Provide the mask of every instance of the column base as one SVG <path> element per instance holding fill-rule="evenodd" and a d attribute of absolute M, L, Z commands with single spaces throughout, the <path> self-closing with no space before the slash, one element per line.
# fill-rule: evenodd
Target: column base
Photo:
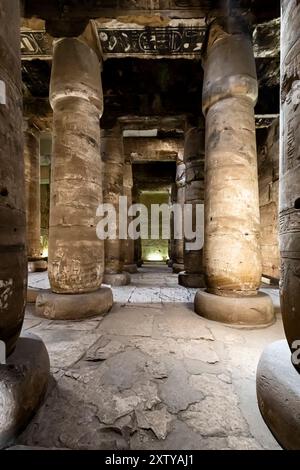
<path fill-rule="evenodd" d="M 264 350 L 259 363 L 257 371 L 257 395 L 260 411 L 267 425 L 276 439 L 283 448 L 289 450 L 300 450 L 300 375 L 291 362 L 291 352 L 286 340 L 273 342 Z"/>
<path fill-rule="evenodd" d="M 137 265 L 135 264 L 126 264 L 128 265 L 124 265 L 123 270 L 124 271 L 128 273 L 133 274 L 138 272 Z"/>
<path fill-rule="evenodd" d="M 172 265 L 173 273 L 180 274 L 178 273 L 184 272 L 184 264 L 178 263 L 173 263 Z"/>
<path fill-rule="evenodd" d="M 29 273 L 38 272 L 43 272 L 47 270 L 48 266 L 47 260 L 41 259 L 39 260 L 28 261 L 28 271 Z"/>
<path fill-rule="evenodd" d="M 189 288 L 201 288 L 206 287 L 204 276 L 203 274 L 180 272 L 178 276 L 178 281 L 179 285 Z"/>
<path fill-rule="evenodd" d="M 100 289 L 93 292 L 81 294 L 56 294 L 49 290 L 46 290 L 42 293 L 38 295 L 36 302 L 35 314 L 40 317 L 55 320 L 83 320 L 91 317 L 105 314 L 109 312 L 113 304 L 113 297 L 111 289 L 107 287 L 103 287 Z"/>
<path fill-rule="evenodd" d="M 45 291 L 42 289 L 40 289 L 28 287 L 27 290 L 27 303 L 35 303 L 38 296 L 38 295 L 43 293 Z"/>
<path fill-rule="evenodd" d="M 104 274 L 103 283 L 108 285 L 115 286 L 122 286 L 129 285 L 131 281 L 130 274 L 127 272 L 123 272 L 121 273 L 106 273 Z"/>
<path fill-rule="evenodd" d="M 194 304 L 195 312 L 207 319 L 215 321 L 238 326 L 257 327 L 265 327 L 274 323 L 275 319 L 273 304 L 271 298 L 266 294 L 259 291 L 257 295 L 241 297 L 225 297 L 212 294 L 202 291 L 198 291 L 195 297 Z"/>
<path fill-rule="evenodd" d="M 24 333 L 18 340 L 14 352 L 7 358 L 7 364 L 0 365 L 0 414 L 1 418 L 0 435 L 0 448 L 5 446 L 15 439 L 28 423 L 34 413 L 41 403 L 47 389 L 50 371 L 50 366 L 49 357 L 45 345 L 39 337 L 29 333 Z"/>

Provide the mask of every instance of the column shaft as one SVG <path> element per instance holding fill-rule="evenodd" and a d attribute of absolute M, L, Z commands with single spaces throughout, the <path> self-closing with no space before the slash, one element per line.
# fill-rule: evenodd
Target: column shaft
<path fill-rule="evenodd" d="M 49 245 L 49 277 L 52 291 L 58 293 L 84 293 L 100 289 L 104 268 L 104 243 L 96 237 L 96 213 L 98 205 L 102 202 L 102 168 L 100 154 L 100 131 L 99 122 L 103 109 L 103 100 L 99 59 L 93 49 L 77 38 L 69 38 L 57 41 L 54 46 L 50 96 L 54 119 L 53 124 L 53 146 L 51 182 L 50 222 Z"/>
<path fill-rule="evenodd" d="M 281 263 L 281 302 L 283 319 L 285 331 L 290 347 L 292 347 L 294 341 L 300 341 L 300 135 L 299 128 L 300 124 L 299 91 L 300 69 L 300 7 L 292 1 L 283 1 L 282 36 L 281 48 L 282 52 L 281 73 L 282 90 L 281 101 L 281 141 L 280 164 L 280 241 Z"/>
<path fill-rule="evenodd" d="M 0 11 L 0 101 L 0 237 L 0 340 L 5 342 L 7 356 L 12 352 L 20 333 L 23 321 L 27 278 L 26 239 L 25 195 L 23 145 L 22 124 L 22 95 L 21 72 L 20 43 L 20 21 L 19 2 L 15 0 L 2 0 Z"/>
<path fill-rule="evenodd" d="M 184 159 L 186 176 L 185 187 L 185 203 L 191 205 L 193 209 L 192 219 L 193 231 L 196 231 L 196 211 L 197 205 L 204 204 L 204 166 L 205 144 L 205 132 L 204 128 L 190 127 L 185 134 Z M 184 260 L 184 266 L 185 272 L 179 275 L 179 284 L 189 287 L 205 287 L 204 279 L 203 256 L 203 248 L 199 249 L 187 249 L 187 243 L 195 242 L 195 239 L 188 239 L 185 235 Z"/>
<path fill-rule="evenodd" d="M 134 240 L 130 238 L 126 238 L 128 239 L 123 240 L 123 252 L 124 266 L 124 270 L 130 273 L 134 273 L 137 272 L 137 267 L 134 261 Z M 125 163 L 124 171 L 123 188 L 124 194 L 127 198 L 127 209 L 132 205 L 132 192 L 133 184 L 132 165 L 129 161 Z M 128 217 L 128 224 L 129 224 L 133 217 Z"/>
<path fill-rule="evenodd" d="M 185 201 L 185 165 L 182 160 L 178 160 L 176 170 L 176 203 L 180 205 L 182 209 L 182 215 Z M 184 270 L 184 243 L 183 224 L 182 226 L 182 235 L 179 239 L 175 237 L 174 243 L 175 259 L 172 267 L 174 273 L 178 273 Z M 183 215 L 182 217 L 182 224 L 183 222 Z"/>
<path fill-rule="evenodd" d="M 124 156 L 122 132 L 120 128 L 117 124 L 112 130 L 102 130 L 101 135 L 101 154 L 104 167 L 103 190 L 103 197 L 104 203 L 108 203 L 113 205 L 116 213 L 116 239 L 105 239 L 105 269 L 104 282 L 108 284 L 117 285 L 125 285 L 129 283 L 130 279 L 128 273 L 123 273 L 124 261 L 123 263 L 122 241 L 119 237 L 119 198 L 123 192 Z"/>
<path fill-rule="evenodd" d="M 273 321 L 274 315 L 271 298 L 261 293 L 257 296 L 261 281 L 262 267 L 260 245 L 260 226 L 256 142 L 254 108 L 257 98 L 258 90 L 254 56 L 248 26 L 242 17 L 225 17 L 214 21 L 210 26 L 204 63 L 203 111 L 206 116 L 205 187 L 205 232 L 204 261 L 208 293 L 198 291 L 195 300 L 196 311 L 209 318 L 231 323 L 246 324 L 267 324 Z"/>

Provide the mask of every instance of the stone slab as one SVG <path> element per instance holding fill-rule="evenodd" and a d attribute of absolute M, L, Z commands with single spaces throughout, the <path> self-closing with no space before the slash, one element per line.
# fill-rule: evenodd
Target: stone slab
<path fill-rule="evenodd" d="M 36 302 L 36 314 L 37 316 L 55 320 L 78 320 L 108 313 L 113 304 L 113 297 L 111 289 L 107 287 L 104 287 L 96 291 L 84 294 L 56 294 L 50 291 L 46 291 L 38 296 Z"/>
<path fill-rule="evenodd" d="M 264 350 L 259 363 L 257 371 L 257 395 L 259 407 L 264 420 L 274 436 L 283 448 L 289 450 L 300 450 L 300 375 L 292 364 L 291 357 L 291 353 L 286 340 L 273 342 Z"/>

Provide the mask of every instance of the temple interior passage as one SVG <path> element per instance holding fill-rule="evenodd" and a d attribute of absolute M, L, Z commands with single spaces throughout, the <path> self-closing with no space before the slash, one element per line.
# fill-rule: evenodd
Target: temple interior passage
<path fill-rule="evenodd" d="M 296 0 L 88 0 L 0 0 L 0 449 L 175 450 L 260 450 L 300 449 L 300 35 L 300 3 Z"/>

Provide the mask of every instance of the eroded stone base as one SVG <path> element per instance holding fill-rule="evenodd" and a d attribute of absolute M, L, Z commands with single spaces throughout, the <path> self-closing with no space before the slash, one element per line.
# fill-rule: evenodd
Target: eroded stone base
<path fill-rule="evenodd" d="M 111 308 L 113 304 L 113 297 L 111 289 L 107 287 L 102 287 L 102 288 L 94 292 L 83 294 L 57 294 L 48 290 L 38 296 L 36 302 L 36 307 L 35 312 L 37 316 L 55 320 L 79 320 L 107 313 Z"/>
<path fill-rule="evenodd" d="M 121 272 L 123 273 L 105 274 L 107 273 L 104 274 L 103 283 L 106 284 L 116 287 L 121 286 L 129 285 L 131 281 L 130 274 L 127 272 Z"/>
<path fill-rule="evenodd" d="M 124 271 L 128 273 L 133 274 L 138 272 L 137 265 L 135 264 L 131 264 L 129 265 L 124 265 L 123 270 Z"/>
<path fill-rule="evenodd" d="M 35 272 L 42 272 L 47 270 L 48 266 L 48 264 L 46 260 L 42 259 L 38 260 L 32 261 L 28 261 L 28 272 L 32 273 Z"/>
<path fill-rule="evenodd" d="M 195 297 L 194 304 L 195 312 L 207 319 L 224 323 L 240 326 L 259 326 L 263 327 L 271 324 L 275 321 L 274 308 L 271 298 L 267 294 L 260 292 L 256 296 L 238 297 L 224 297 L 208 293 L 204 291 L 198 291 Z"/>
<path fill-rule="evenodd" d="M 43 289 L 40 289 L 28 287 L 27 290 L 27 303 L 35 303 L 37 298 L 40 293 L 43 293 Z"/>
<path fill-rule="evenodd" d="M 259 363 L 257 371 L 257 395 L 259 407 L 262 415 L 266 423 L 277 440 L 283 448 L 290 450 L 300 450 L 300 375 L 294 367 L 291 361 L 291 352 L 285 339 L 271 344 L 264 350 Z"/>
<path fill-rule="evenodd" d="M 183 264 L 173 263 L 172 267 L 173 271 L 173 273 L 178 273 L 178 274 L 184 271 L 184 266 Z"/>
<path fill-rule="evenodd" d="M 202 288 L 206 286 L 205 283 L 204 275 L 202 274 L 192 274 L 184 272 L 180 272 L 178 276 L 178 281 L 179 285 L 189 288 Z"/>
<path fill-rule="evenodd" d="M 45 346 L 40 338 L 30 333 L 24 333 L 18 340 L 15 351 L 11 354 L 7 360 L 7 364 L 0 365 L 0 448 L 10 443 L 24 428 L 42 401 L 47 388 L 50 370 L 50 366 L 48 354 Z"/>

